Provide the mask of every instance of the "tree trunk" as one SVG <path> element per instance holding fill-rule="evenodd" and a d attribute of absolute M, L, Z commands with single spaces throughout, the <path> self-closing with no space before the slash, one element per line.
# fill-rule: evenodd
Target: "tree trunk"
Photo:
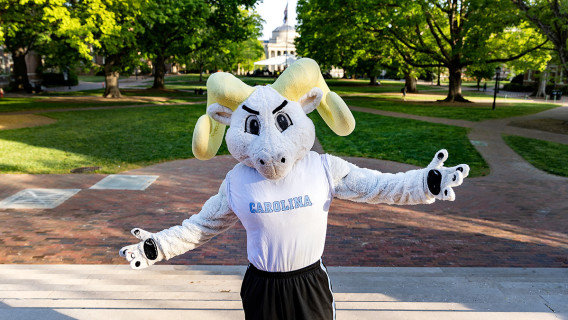
<path fill-rule="evenodd" d="M 159 53 L 153 61 L 154 69 L 154 82 L 152 88 L 155 89 L 164 89 L 165 87 L 165 83 L 164 81 L 166 69 L 165 68 L 165 59 L 164 55 L 160 54 Z"/>
<path fill-rule="evenodd" d="M 438 67 L 437 80 L 437 86 L 441 86 L 440 78 L 441 72 L 440 67 Z"/>
<path fill-rule="evenodd" d="M 477 91 L 480 91 L 480 83 L 482 79 L 481 78 L 477 78 Z"/>
<path fill-rule="evenodd" d="M 199 81 L 200 83 L 203 82 L 203 64 L 200 64 L 199 67 Z"/>
<path fill-rule="evenodd" d="M 548 70 L 547 72 L 546 70 L 542 72 L 540 76 L 538 88 L 535 96 L 538 97 L 546 97 L 546 87 L 548 75 Z"/>
<path fill-rule="evenodd" d="M 405 73 L 405 84 L 407 91 L 407 93 L 416 93 L 418 92 L 417 87 L 417 81 L 413 74 L 410 71 L 409 73 Z"/>
<path fill-rule="evenodd" d="M 462 75 L 460 67 L 451 66 L 447 69 L 449 69 L 449 91 L 447 97 L 441 102 L 471 102 L 464 98 L 462 94 L 461 87 L 461 77 Z"/>
<path fill-rule="evenodd" d="M 20 91 L 24 90 L 29 93 L 33 92 L 32 91 L 32 87 L 29 81 L 27 70 L 27 65 L 25 60 L 26 54 L 26 49 L 22 47 L 12 51 L 12 57 L 14 65 L 14 80 L 11 86 L 13 90 Z"/>
<path fill-rule="evenodd" d="M 373 86 L 378 85 L 377 81 L 377 77 L 375 74 L 374 76 L 370 76 L 370 80 L 369 85 Z"/>

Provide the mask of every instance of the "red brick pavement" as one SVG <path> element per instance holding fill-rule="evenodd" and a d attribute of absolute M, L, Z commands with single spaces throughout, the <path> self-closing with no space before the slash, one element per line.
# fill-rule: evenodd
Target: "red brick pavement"
<path fill-rule="evenodd" d="M 438 202 L 432 205 L 406 206 L 370 205 L 334 200 L 330 211 L 327 240 L 324 258 L 329 266 L 471 266 L 502 267 L 568 267 L 568 202 L 566 198 L 568 187 L 566 180 L 540 180 L 503 182 L 489 177 L 468 179 L 456 191 L 458 199 L 454 202 Z M 159 175 L 159 179 L 145 191 L 87 190 L 104 175 L 1 175 L 0 197 L 4 198 L 24 188 L 78 188 L 85 189 L 55 209 L 45 210 L 0 210 L 0 263 L 31 263 L 124 264 L 117 251 L 124 245 L 137 242 L 128 231 L 135 226 L 155 232 L 177 224 L 190 215 L 198 212 L 202 203 L 215 193 L 226 172 L 237 162 L 229 156 L 220 156 L 206 162 L 193 159 L 170 162 L 128 172 L 132 174 L 146 174 Z M 245 232 L 240 224 L 225 233 L 218 236 L 202 247 L 166 262 L 173 264 L 247 264 Z M 367 159 L 348 159 L 364 166 L 392 172 L 411 169 L 411 166 Z"/>

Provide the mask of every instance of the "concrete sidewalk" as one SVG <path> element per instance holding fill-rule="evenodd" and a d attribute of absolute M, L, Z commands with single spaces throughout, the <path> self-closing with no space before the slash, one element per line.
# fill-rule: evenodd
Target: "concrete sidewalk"
<path fill-rule="evenodd" d="M 131 270 L 128 266 L 98 265 L 0 265 L 0 319 L 137 319 L 244 319 L 239 293 L 245 266 L 156 266 L 140 271 Z M 329 267 L 337 307 L 337 319 L 513 319 L 517 320 L 568 319 L 568 269 L 474 268 L 386 268 L 364 267 Z"/>

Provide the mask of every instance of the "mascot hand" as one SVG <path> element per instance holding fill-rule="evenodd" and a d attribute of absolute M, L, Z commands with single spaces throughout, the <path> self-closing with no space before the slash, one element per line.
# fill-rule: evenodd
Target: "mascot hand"
<path fill-rule="evenodd" d="M 443 149 L 438 151 L 436 155 L 425 171 L 428 188 L 432 195 L 434 195 L 436 199 L 453 201 L 455 198 L 455 194 L 452 188 L 461 185 L 464 178 L 468 176 L 470 168 L 465 164 L 461 164 L 450 168 L 442 167 L 448 156 L 448 151 Z"/>
<path fill-rule="evenodd" d="M 121 248 L 119 252 L 120 256 L 125 257 L 133 269 L 143 269 L 163 259 L 163 257 L 159 250 L 155 241 L 152 237 L 153 234 L 139 228 L 135 228 L 130 231 L 134 236 L 143 242 Z"/>

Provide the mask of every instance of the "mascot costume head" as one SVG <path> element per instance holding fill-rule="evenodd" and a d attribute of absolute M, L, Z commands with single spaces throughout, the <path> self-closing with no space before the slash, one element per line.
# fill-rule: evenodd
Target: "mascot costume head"
<path fill-rule="evenodd" d="M 330 128 L 337 134 L 343 136 L 350 134 L 355 126 L 354 118 L 344 101 L 335 93 L 330 91 L 324 80 L 317 63 L 311 59 L 304 58 L 297 61 L 287 68 L 271 86 L 249 86 L 231 74 L 218 72 L 210 76 L 207 82 L 207 114 L 200 117 L 194 130 L 192 149 L 197 159 L 206 160 L 215 156 L 222 142 L 225 126 L 229 126 L 226 140 L 230 153 L 240 162 L 255 169 L 266 178 L 273 180 L 286 176 L 296 161 L 304 157 L 312 147 L 315 139 L 315 129 L 307 114 L 316 109 Z"/>

